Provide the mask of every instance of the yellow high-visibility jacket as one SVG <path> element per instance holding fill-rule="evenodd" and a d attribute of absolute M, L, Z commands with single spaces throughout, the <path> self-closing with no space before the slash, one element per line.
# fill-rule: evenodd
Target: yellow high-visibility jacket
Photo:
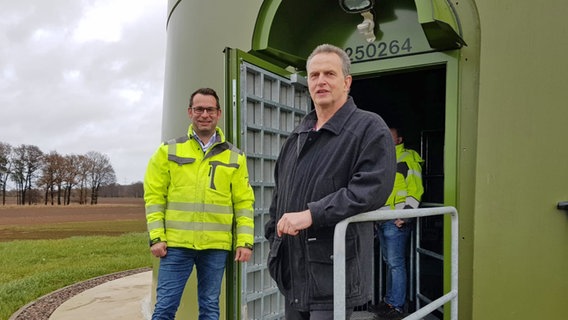
<path fill-rule="evenodd" d="M 391 209 L 417 208 L 420 202 L 424 191 L 422 179 L 422 169 L 421 165 L 423 160 L 417 152 L 411 149 L 405 149 L 403 143 L 396 145 L 397 169 L 393 190 L 386 203 L 386 206 L 390 206 Z"/>
<path fill-rule="evenodd" d="M 193 129 L 190 125 L 187 136 L 171 140 L 162 144 L 150 159 L 144 179 L 144 194 L 148 231 L 151 242 L 166 241 L 169 247 L 182 247 L 196 250 L 213 249 L 231 250 L 237 247 L 252 247 L 254 240 L 254 223 L 253 210 L 254 194 L 249 182 L 246 158 L 244 153 L 225 140 L 223 132 L 217 127 L 217 141 L 204 153 L 199 143 L 193 136 Z"/>

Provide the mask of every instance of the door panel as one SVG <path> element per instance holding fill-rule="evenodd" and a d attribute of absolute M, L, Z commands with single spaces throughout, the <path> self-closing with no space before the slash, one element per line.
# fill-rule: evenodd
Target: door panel
<path fill-rule="evenodd" d="M 421 207 L 443 206 L 445 189 L 444 182 L 446 172 L 444 168 L 445 132 L 448 124 L 446 111 L 448 106 L 447 89 L 448 64 L 443 61 L 434 63 L 430 62 L 423 64 L 417 63 L 400 67 L 378 71 L 374 68 L 368 68 L 362 77 L 355 74 L 350 93 L 360 108 L 379 114 L 387 124 L 403 129 L 405 147 L 418 151 L 424 160 L 422 174 L 425 191 L 421 200 Z M 443 295 L 444 268 L 443 263 L 444 249 L 444 218 L 440 216 L 416 218 L 407 256 L 408 270 L 407 304 L 410 312 Z M 386 267 L 379 252 L 379 244 L 377 240 L 375 262 L 375 303 L 384 298 L 386 279 Z M 441 319 L 444 315 L 437 311 L 430 319 Z"/>
<path fill-rule="evenodd" d="M 260 60 L 239 50 L 228 49 L 229 59 L 229 68 L 234 71 L 229 74 L 231 92 L 228 96 L 232 97 L 234 107 L 228 122 L 232 128 L 228 131 L 234 134 L 230 139 L 239 142 L 238 147 L 246 153 L 250 181 L 255 193 L 255 228 L 254 232 L 255 238 L 253 257 L 249 262 L 232 267 L 234 277 L 241 281 L 233 281 L 231 290 L 237 299 L 229 299 L 229 304 L 236 300 L 241 302 L 231 307 L 234 315 L 240 314 L 240 319 L 284 319 L 284 299 L 269 274 L 266 265 L 270 245 L 264 237 L 264 226 L 269 218 L 269 207 L 271 203 L 274 186 L 274 167 L 282 144 L 302 118 L 310 109 L 310 98 L 307 88 L 302 84 L 291 80 L 291 73 Z M 299 79 L 297 74 L 292 79 Z"/>

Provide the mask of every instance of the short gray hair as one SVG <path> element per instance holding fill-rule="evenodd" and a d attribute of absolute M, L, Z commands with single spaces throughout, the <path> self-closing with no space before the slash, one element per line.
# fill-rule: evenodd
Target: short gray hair
<path fill-rule="evenodd" d="M 332 53 L 338 55 L 342 63 L 342 71 L 345 77 L 346 76 L 350 75 L 350 68 L 351 62 L 348 56 L 344 50 L 336 46 L 329 44 L 321 44 L 315 48 L 309 56 L 306 63 L 306 71 L 310 63 L 312 58 L 316 55 L 322 53 Z"/>

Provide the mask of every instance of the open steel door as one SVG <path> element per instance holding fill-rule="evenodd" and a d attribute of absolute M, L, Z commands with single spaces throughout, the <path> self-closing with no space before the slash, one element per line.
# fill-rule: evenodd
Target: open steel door
<path fill-rule="evenodd" d="M 229 140 L 246 153 L 250 181 L 255 193 L 254 217 L 255 221 L 253 258 L 248 262 L 241 264 L 232 264 L 228 266 L 226 275 L 227 291 L 226 290 L 227 319 L 284 319 L 284 299 L 269 274 L 266 264 L 270 246 L 264 236 L 264 225 L 268 221 L 274 183 L 274 167 L 282 144 L 302 118 L 311 108 L 311 101 L 304 77 L 277 66 L 237 49 L 225 48 L 226 60 L 226 132 Z"/>

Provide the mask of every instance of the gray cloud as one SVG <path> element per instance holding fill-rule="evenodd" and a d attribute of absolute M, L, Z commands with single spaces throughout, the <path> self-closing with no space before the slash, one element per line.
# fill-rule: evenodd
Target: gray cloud
<path fill-rule="evenodd" d="M 92 150 L 107 154 L 110 158 L 120 183 L 129 183 L 142 180 L 147 160 L 159 143 L 163 94 L 166 2 L 156 0 L 136 1 L 111 1 L 40 0 L 34 1 L 9 1 L 3 5 L 0 23 L 0 129 L 0 141 L 16 146 L 23 144 L 37 145 L 44 152 L 56 151 L 62 154 L 83 154 Z M 83 39 L 77 36 L 89 34 L 86 21 L 101 30 L 108 25 L 118 26 L 115 33 L 107 39 L 100 39 L 101 35 Z M 93 12 L 109 4 L 120 5 L 107 21 L 93 18 Z M 124 10 L 127 3 L 135 10 Z M 130 11 L 136 11 L 139 15 L 133 16 Z M 115 17 L 125 17 L 119 22 Z"/>

